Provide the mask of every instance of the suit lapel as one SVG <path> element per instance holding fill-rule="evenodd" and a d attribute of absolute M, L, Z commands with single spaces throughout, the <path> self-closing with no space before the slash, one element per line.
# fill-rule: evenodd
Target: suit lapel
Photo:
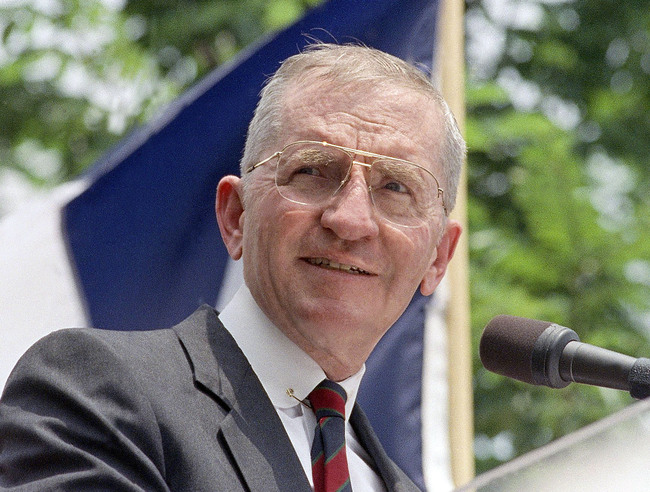
<path fill-rule="evenodd" d="M 227 413 L 218 431 L 218 436 L 229 449 L 240 472 L 250 490 L 311 491 L 309 484 L 280 419 L 250 365 L 232 337 L 218 320 L 216 312 L 208 306 L 203 306 L 189 318 L 174 328 L 189 358 L 197 385 L 213 395 L 218 403 Z"/>
<path fill-rule="evenodd" d="M 237 412 L 232 411 L 224 419 L 218 433 L 227 445 L 247 485 L 249 490 L 258 490 L 281 491 L 274 479 L 274 472 L 271 465 L 251 439 L 252 434 L 247 425 L 239 416 Z"/>
<path fill-rule="evenodd" d="M 392 492 L 405 491 L 416 491 L 420 490 L 393 461 L 389 458 L 379 440 L 373 430 L 367 417 L 358 404 L 355 405 L 350 417 L 350 422 L 361 444 L 371 457 L 376 465 L 377 471 L 386 486 L 388 491 Z"/>

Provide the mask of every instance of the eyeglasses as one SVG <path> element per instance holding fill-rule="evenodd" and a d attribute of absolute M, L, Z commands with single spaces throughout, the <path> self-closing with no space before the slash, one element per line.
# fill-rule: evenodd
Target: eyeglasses
<path fill-rule="evenodd" d="M 368 170 L 367 181 L 372 203 L 381 216 L 394 224 L 405 227 L 419 227 L 432 218 L 439 206 L 447 213 L 444 201 L 443 190 L 435 176 L 426 168 L 405 160 L 344 147 L 325 142 L 307 141 L 297 141 L 286 146 L 279 151 L 249 168 L 247 173 L 277 158 L 277 164 L 275 172 L 275 184 L 280 195 L 291 202 L 307 205 L 322 205 L 345 187 L 350 178 L 351 171 L 354 164 L 362 166 Z M 371 157 L 370 163 L 355 161 L 355 156 Z"/>

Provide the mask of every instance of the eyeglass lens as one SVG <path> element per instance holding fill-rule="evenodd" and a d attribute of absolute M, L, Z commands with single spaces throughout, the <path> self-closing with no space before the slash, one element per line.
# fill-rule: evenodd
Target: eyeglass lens
<path fill-rule="evenodd" d="M 304 204 L 318 205 L 328 200 L 346 184 L 354 157 L 341 149 L 316 143 L 295 143 L 286 147 L 278 160 L 276 174 L 276 185 L 281 195 L 288 200 Z M 394 223 L 409 227 L 419 226 L 432 214 L 437 202 L 438 192 L 438 185 L 434 178 L 423 169 L 404 161 L 388 159 L 376 159 L 372 163 L 367 179 L 373 203 L 378 212 L 385 218 Z"/>

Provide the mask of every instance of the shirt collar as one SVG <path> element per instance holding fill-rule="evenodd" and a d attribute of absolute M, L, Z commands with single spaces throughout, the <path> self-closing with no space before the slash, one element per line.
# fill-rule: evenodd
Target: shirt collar
<path fill-rule="evenodd" d="M 312 389 L 327 376 L 317 363 L 287 337 L 283 332 L 273 325 L 256 303 L 247 287 L 243 285 L 219 315 L 220 320 L 233 337 L 248 360 L 273 404 L 277 408 L 289 408 L 300 404 L 296 399 L 305 400 Z M 346 390 L 348 397 L 346 403 L 346 419 L 349 417 L 355 402 L 361 380 L 365 371 L 365 364 L 357 373 L 338 383 Z M 295 399 L 287 394 L 287 389 L 292 389 Z"/>

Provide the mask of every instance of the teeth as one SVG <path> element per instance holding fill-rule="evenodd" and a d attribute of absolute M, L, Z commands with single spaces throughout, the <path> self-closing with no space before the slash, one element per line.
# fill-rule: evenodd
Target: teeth
<path fill-rule="evenodd" d="M 355 274 L 361 274 L 368 275 L 368 272 L 355 266 L 337 263 L 338 262 L 331 261 L 325 258 L 308 258 L 307 261 L 311 264 L 324 267 L 330 269 L 339 270 Z"/>

